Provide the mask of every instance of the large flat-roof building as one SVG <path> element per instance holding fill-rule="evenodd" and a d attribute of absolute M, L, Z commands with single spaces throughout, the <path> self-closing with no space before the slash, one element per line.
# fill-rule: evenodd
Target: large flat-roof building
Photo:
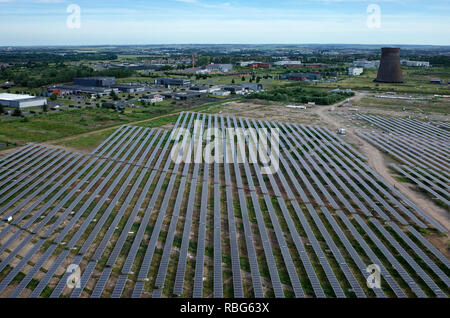
<path fill-rule="evenodd" d="M 232 70 L 233 66 L 232 64 L 210 64 L 205 67 L 207 70 L 212 71 L 228 72 Z"/>
<path fill-rule="evenodd" d="M 145 87 L 143 85 L 125 84 L 114 84 L 116 85 L 112 85 L 111 88 L 114 88 L 119 90 L 120 92 L 125 93 L 132 93 L 143 92 L 145 91 Z"/>
<path fill-rule="evenodd" d="M 104 96 L 109 94 L 113 91 L 117 92 L 116 93 L 120 92 L 118 88 L 104 87 L 98 87 L 74 85 L 55 85 L 47 90 L 51 93 L 57 94 L 58 96 L 70 94 L 88 94 Z"/>
<path fill-rule="evenodd" d="M 284 60 L 280 61 L 279 61 L 272 63 L 276 66 L 285 66 L 298 65 L 302 65 L 302 63 L 303 62 L 299 61 Z"/>
<path fill-rule="evenodd" d="M 348 75 L 353 76 L 357 76 L 361 75 L 364 71 L 364 69 L 363 68 L 355 67 L 352 67 L 348 68 Z"/>
<path fill-rule="evenodd" d="M 115 84 L 115 77 L 88 77 L 84 78 L 76 78 L 73 80 L 75 85 L 91 87 L 109 87 Z"/>
<path fill-rule="evenodd" d="M 192 80 L 191 79 L 179 78 L 156 78 L 155 80 L 155 84 L 157 85 L 161 85 L 169 87 L 170 86 L 189 86 L 192 84 Z"/>
<path fill-rule="evenodd" d="M 36 107 L 40 107 L 47 104 L 47 98 L 43 97 L 37 97 L 30 95 L 11 94 L 7 93 L 0 93 L 0 104 L 6 107 L 19 108 Z"/>

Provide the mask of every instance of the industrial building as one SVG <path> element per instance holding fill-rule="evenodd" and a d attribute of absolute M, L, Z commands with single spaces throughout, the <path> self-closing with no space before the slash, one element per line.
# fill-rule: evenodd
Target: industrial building
<path fill-rule="evenodd" d="M 174 86 L 189 86 L 192 84 L 192 80 L 191 79 L 179 78 L 156 78 L 155 80 L 155 84 L 158 85 L 162 85 L 167 87 Z"/>
<path fill-rule="evenodd" d="M 145 91 L 145 87 L 141 85 L 125 84 L 114 84 L 116 85 L 112 85 L 111 88 L 116 89 L 123 93 L 132 93 L 143 92 Z"/>
<path fill-rule="evenodd" d="M 88 94 L 104 96 L 110 94 L 113 90 L 115 93 L 119 93 L 119 88 L 103 87 L 91 87 L 75 85 L 56 85 L 49 88 L 47 92 L 55 94 L 59 96 L 77 94 Z"/>
<path fill-rule="evenodd" d="M 252 83 L 241 83 L 237 85 L 241 86 L 244 90 L 250 91 L 251 90 L 255 91 L 259 91 L 263 89 L 263 85 L 262 84 Z"/>
<path fill-rule="evenodd" d="M 227 85 L 229 86 L 224 86 L 223 89 L 224 91 L 228 91 L 232 93 L 233 94 L 239 94 L 237 95 L 244 94 L 245 92 L 243 87 L 239 85 Z"/>
<path fill-rule="evenodd" d="M 243 67 L 247 67 L 252 64 L 262 64 L 262 62 L 252 61 L 239 61 L 241 62 L 237 62 L 236 65 Z"/>
<path fill-rule="evenodd" d="M 226 73 L 232 70 L 233 66 L 232 64 L 212 64 L 208 65 L 204 68 L 212 72 L 217 71 Z"/>
<path fill-rule="evenodd" d="M 7 107 L 18 108 L 39 107 L 47 105 L 47 98 L 43 97 L 37 97 L 30 95 L 24 95 L 4 93 L 0 93 L 0 105 Z"/>
<path fill-rule="evenodd" d="M 75 78 L 73 81 L 75 85 L 90 87 L 109 87 L 114 85 L 115 83 L 115 78 L 113 77 L 88 77 L 84 78 Z"/>
<path fill-rule="evenodd" d="M 271 65 L 268 63 L 261 63 L 257 62 L 259 63 L 252 63 L 247 66 L 254 69 L 259 68 L 270 68 Z"/>
<path fill-rule="evenodd" d="M 202 93 L 206 94 L 209 93 L 209 87 L 207 86 L 193 86 L 189 88 L 189 91 L 196 93 Z"/>
<path fill-rule="evenodd" d="M 278 61 L 273 63 L 274 66 L 285 66 L 298 65 L 302 65 L 302 62 L 300 61 L 282 60 L 284 61 Z"/>
<path fill-rule="evenodd" d="M 199 98 L 202 97 L 203 94 L 201 93 L 195 92 L 189 91 L 191 92 L 182 92 L 174 94 L 174 98 L 177 100 L 186 100 L 195 98 Z"/>
<path fill-rule="evenodd" d="M 356 67 L 361 67 L 367 69 L 375 69 L 379 67 L 380 63 L 380 61 L 378 60 L 371 60 L 371 61 L 362 59 L 364 60 L 357 60 L 353 62 L 353 66 Z"/>
<path fill-rule="evenodd" d="M 415 61 L 405 60 L 401 60 L 401 64 L 410 67 L 426 67 L 426 68 L 430 67 L 430 62 L 424 61 Z"/>
<path fill-rule="evenodd" d="M 361 75 L 364 71 L 364 69 L 362 68 L 356 67 L 352 67 L 348 69 L 348 75 L 351 76 L 357 76 Z"/>
<path fill-rule="evenodd" d="M 282 79 L 292 80 L 297 81 L 318 80 L 322 79 L 320 74 L 312 73 L 290 73 L 282 75 Z"/>
<path fill-rule="evenodd" d="M 222 97 L 229 96 L 231 93 L 231 91 L 220 90 L 218 91 L 214 91 L 212 94 L 216 96 L 220 96 Z"/>
<path fill-rule="evenodd" d="M 165 99 L 164 98 L 162 95 L 158 94 L 149 94 L 147 95 L 143 95 L 141 99 L 141 101 L 152 103 L 156 103 L 161 102 Z"/>

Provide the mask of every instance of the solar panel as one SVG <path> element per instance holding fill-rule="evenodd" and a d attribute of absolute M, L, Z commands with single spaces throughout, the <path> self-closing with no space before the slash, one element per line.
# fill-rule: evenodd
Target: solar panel
<path fill-rule="evenodd" d="M 181 296 L 183 290 L 185 274 L 186 270 L 187 256 L 189 245 L 190 235 L 192 223 L 192 219 L 194 210 L 194 203 L 196 195 L 196 189 L 198 180 L 199 164 L 197 159 L 195 161 L 193 174 L 192 175 L 191 183 L 188 200 L 187 205 L 188 203 L 186 214 L 184 227 L 181 246 L 179 253 L 179 257 L 173 292 L 176 295 Z M 203 134 L 203 129 L 205 118 L 202 114 L 202 123 L 199 127 L 199 137 L 196 141 L 196 154 L 194 158 L 199 158 L 202 148 L 201 138 L 200 138 Z"/>
<path fill-rule="evenodd" d="M 450 280 L 448 276 L 425 254 L 403 231 L 393 222 L 389 222 L 388 224 L 405 243 L 420 257 L 422 261 L 426 263 L 428 267 L 432 269 L 435 274 L 448 286 L 450 286 Z"/>
<path fill-rule="evenodd" d="M 394 164 L 389 165 L 401 174 L 405 176 L 416 184 L 421 188 L 428 192 L 438 199 L 440 201 L 446 204 L 446 205 L 450 205 L 450 201 L 446 199 L 435 191 L 418 180 L 418 179 L 413 177 L 413 176 Z"/>
<path fill-rule="evenodd" d="M 327 220 L 330 224 L 333 230 L 337 235 L 342 243 L 343 243 L 346 250 L 348 252 L 360 271 L 361 271 L 362 275 L 367 278 L 369 274 L 366 270 L 367 266 L 363 261 L 350 242 L 345 235 L 341 228 L 337 223 L 335 219 L 331 216 L 330 212 L 324 207 L 320 208 Z M 386 298 L 385 294 L 381 288 L 372 288 L 373 292 L 375 293 L 378 298 Z"/>
<path fill-rule="evenodd" d="M 0 294 L 16 276 L 27 263 L 35 254 L 44 243 L 45 241 L 41 239 L 37 242 L 19 262 L 8 274 L 0 283 Z"/>
<path fill-rule="evenodd" d="M 91 195 L 91 196 L 78 211 L 77 216 L 81 216 L 100 192 L 108 183 L 110 179 L 114 176 L 113 181 L 103 195 L 91 212 L 86 218 L 83 223 L 74 235 L 67 245 L 68 248 L 72 248 L 85 232 L 87 228 L 92 222 L 94 218 L 110 195 L 128 171 L 130 164 L 125 165 L 117 176 L 113 174 L 122 166 L 118 163 L 110 172 L 106 178 L 104 178 L 102 182 Z M 78 217 L 73 217 L 69 223 L 64 229 L 57 240 L 62 240 L 66 234 L 70 231 L 74 224 L 78 221 Z M 134 147 L 135 146 L 130 146 L 130 152 Z"/>
<path fill-rule="evenodd" d="M 209 163 L 204 162 L 203 167 L 203 179 L 200 210 L 199 225 L 197 244 L 197 251 L 195 269 L 194 279 L 193 294 L 193 298 L 198 298 L 202 297 L 203 291 L 203 282 L 204 260 L 205 247 L 206 225 L 206 219 L 208 195 Z M 211 127 L 211 116 L 208 116 L 208 129 L 212 128 Z M 206 142 L 209 143 L 210 141 L 210 136 L 207 136 Z"/>
<path fill-rule="evenodd" d="M 30 165 L 26 166 L 24 171 L 19 171 L 2 182 L 0 183 L 0 187 L 4 186 L 4 185 L 13 180 L 9 185 L 0 190 L 0 196 L 6 192 L 21 181 L 33 174 L 37 170 L 49 162 L 57 157 L 57 156 L 62 154 L 63 150 L 57 151 L 54 149 L 44 154 L 39 157 L 33 162 Z M 1 198 L 1 202 L 5 202 L 3 201 L 10 196 L 8 195 Z M 36 174 L 29 180 L 31 181 L 40 175 Z M 35 166 L 31 169 L 28 169 L 33 166 Z M 36 165 L 34 164 L 39 163 Z M 2 175 L 5 176 L 6 174 Z"/>
<path fill-rule="evenodd" d="M 267 231 L 265 227 L 264 221 L 260 207 L 260 205 L 257 197 L 255 191 L 250 191 L 251 197 L 257 221 L 258 228 L 260 233 L 268 267 L 273 288 L 275 297 L 280 298 L 284 298 L 284 294 L 273 253 L 272 248 L 269 242 Z M 259 183 L 260 187 L 263 194 L 267 193 L 267 189 Z M 237 122 L 236 118 L 233 118 L 235 128 L 238 128 Z M 243 122 L 241 118 L 239 120 L 241 128 L 245 127 Z M 247 180 L 251 179 L 251 173 L 246 173 Z M 255 170 L 258 165 L 254 164 Z M 246 137 L 246 141 L 248 144 L 248 137 Z M 259 175 L 259 180 L 263 178 Z"/>
<path fill-rule="evenodd" d="M 10 164 L 5 166 L 0 169 L 0 172 L 2 172 L 2 175 L 0 176 L 0 180 L 4 179 L 7 176 L 16 171 L 21 171 L 20 168 L 25 167 L 31 162 L 36 162 L 42 155 L 46 154 L 49 150 L 53 152 L 56 149 L 52 149 L 47 147 L 41 146 L 39 146 L 31 152 L 29 154 L 26 159 L 23 158 L 19 161 L 12 160 Z"/>
<path fill-rule="evenodd" d="M 45 262 L 54 251 L 55 250 L 57 246 L 56 244 L 52 244 L 45 252 L 32 268 L 26 275 L 16 288 L 9 296 L 9 298 L 15 298 L 19 297 L 22 292 L 41 268 Z"/>
<path fill-rule="evenodd" d="M 13 215 L 18 211 L 25 206 L 34 198 L 49 186 L 54 183 L 54 181 L 64 173 L 78 161 L 82 158 L 82 155 L 75 156 L 74 154 L 71 154 L 41 178 L 31 185 L 24 191 L 20 194 L 16 196 L 3 206 L 0 210 L 0 214 L 8 210 L 9 211 L 5 217 L 6 218 Z M 14 209 L 10 209 L 14 204 L 26 196 L 27 195 L 29 196 L 24 200 Z M 29 194 L 31 190 L 37 186 L 40 185 L 33 193 Z M 68 163 L 69 159 L 71 161 Z M 43 183 L 43 181 L 47 181 Z"/>
<path fill-rule="evenodd" d="M 74 157 L 74 155 L 70 153 L 68 157 L 66 153 L 58 152 L 60 156 L 54 160 L 55 157 L 51 157 L 33 169 L 24 174 L 23 178 L 16 179 L 14 183 L 10 184 L 10 188 L 15 185 L 20 184 L 1 198 L 0 202 L 5 202 L 7 198 L 9 198 L 19 191 L 25 187 L 27 187 L 25 191 L 18 195 L 7 203 L 8 208 L 9 207 L 16 202 L 31 190 L 35 187 L 40 184 L 50 176 L 62 166 L 67 163 L 67 161 Z M 38 170 L 41 166 L 47 163 L 52 160 L 54 165 L 52 169 L 46 173 L 43 172 L 50 167 L 50 165 L 40 171 L 35 175 L 31 175 L 34 171 Z M 5 212 L 7 208 L 3 207 L 0 211 L 1 214 L 3 210 Z M 42 176 L 33 183 L 31 182 L 39 176 Z M 27 178 L 26 182 L 21 183 L 19 182 Z M 5 188 L 5 192 L 8 190 Z"/>
<path fill-rule="evenodd" d="M 389 251 L 386 247 L 378 238 L 367 225 L 358 215 L 354 215 L 354 218 L 358 223 L 364 230 L 373 242 L 388 260 L 408 285 L 415 294 L 420 298 L 426 297 L 423 291 L 415 282 L 395 258 Z"/>
<path fill-rule="evenodd" d="M 33 237 L 30 235 L 29 235 L 19 244 L 15 247 L 13 251 L 5 258 L 3 260 L 0 264 L 0 273 L 16 256 L 25 246 L 25 245 L 29 243 Z"/>
<path fill-rule="evenodd" d="M 70 298 L 79 298 L 91 276 L 97 264 L 97 262 L 93 261 L 94 262 L 89 262 L 85 270 L 80 278 L 80 287 L 75 287 L 72 292 Z"/>
<path fill-rule="evenodd" d="M 175 164 L 173 171 L 171 176 L 161 205 L 160 210 L 151 235 L 150 240 L 145 253 L 138 276 L 138 280 L 143 280 L 147 279 L 148 272 L 150 268 L 157 242 L 161 231 L 162 223 L 167 212 L 168 205 L 172 195 L 172 192 L 177 175 L 179 164 Z M 188 131 L 193 121 L 193 116 L 192 115 L 187 127 Z M 152 210 L 153 210 L 153 206 L 151 209 L 147 209 L 146 214 Z M 158 182 L 157 189 L 160 184 Z M 150 206 L 153 204 L 151 200 Z M 159 192 L 159 189 L 154 192 Z M 184 120 L 182 125 L 184 127 Z M 148 223 L 145 221 L 144 225 Z"/>
<path fill-rule="evenodd" d="M 13 152 L 6 156 L 2 158 L 0 158 L 0 167 L 2 167 L 12 162 L 16 161 L 23 156 L 24 156 L 28 153 L 34 149 L 35 149 L 40 146 L 32 143 L 28 143 L 28 144 L 18 149 L 17 151 Z"/>
<path fill-rule="evenodd" d="M 141 222 L 141 224 L 136 235 L 123 267 L 122 268 L 122 273 L 129 273 L 134 262 L 135 257 L 144 235 L 150 216 L 160 192 L 167 173 L 166 166 L 161 174 L 158 182 L 152 196 Z M 158 169 L 171 142 L 171 138 L 168 138 L 164 147 L 144 188 L 132 213 L 132 217 L 129 218 L 108 261 L 109 264 L 113 265 L 127 237 L 136 216 L 139 210 L 142 205 L 149 188 L 152 183 Z M 143 280 L 147 278 L 147 274 L 150 264 L 154 249 L 147 252 L 140 270 L 139 279 Z M 149 245 L 156 243 L 157 237 L 155 233 L 159 233 L 163 218 L 162 216 L 159 216 L 153 229 L 151 241 Z M 171 193 L 175 178 L 171 177 L 166 193 Z M 163 203 L 160 210 L 164 211 L 164 204 L 167 208 L 168 199 L 168 195 L 165 195 Z M 181 127 L 183 127 L 187 117 L 185 117 Z M 177 128 L 175 125 L 174 130 Z"/>
<path fill-rule="evenodd" d="M 91 298 L 100 298 L 102 294 L 108 280 L 111 274 L 112 270 L 112 268 L 108 267 L 106 268 L 105 268 L 96 285 L 91 295 Z"/>
<path fill-rule="evenodd" d="M 136 284 L 132 294 L 132 298 L 141 298 L 143 292 L 144 286 L 144 282 L 136 282 Z"/>
<path fill-rule="evenodd" d="M 50 296 L 50 298 L 58 298 L 66 287 L 69 276 L 73 273 L 66 271 L 65 272 Z M 82 256 L 76 256 L 70 264 L 73 265 L 79 265 L 82 259 Z"/>
<path fill-rule="evenodd" d="M 128 276 L 126 275 L 120 275 L 116 282 L 114 290 L 112 294 L 111 298 L 120 298 L 125 287 Z"/>
<path fill-rule="evenodd" d="M 226 196 L 228 227 L 230 238 L 231 264 L 233 283 L 234 298 L 243 298 L 244 296 L 241 273 L 240 270 L 240 261 L 234 214 L 233 200 L 231 184 L 231 178 L 228 164 L 229 160 L 227 150 L 226 137 L 226 133 L 224 121 L 224 117 L 220 117 L 220 127 L 222 131 L 222 141 L 224 160 L 224 170 L 226 190 Z"/>
<path fill-rule="evenodd" d="M 442 292 L 442 291 L 436 284 L 423 270 L 412 258 L 400 245 L 384 228 L 377 219 L 371 218 L 370 221 L 395 249 L 408 264 L 412 267 L 415 272 L 431 289 L 437 297 L 442 298 L 447 298 L 446 294 Z"/>
<path fill-rule="evenodd" d="M 159 130 L 154 137 L 152 141 L 141 156 L 136 166 L 133 167 L 132 171 L 128 174 L 127 178 L 118 191 L 115 197 L 111 201 L 107 209 L 103 212 L 102 216 L 80 250 L 80 254 L 84 254 L 88 250 L 92 243 L 98 235 L 101 229 L 117 204 L 120 199 L 123 195 L 126 189 L 136 174 L 139 168 L 139 166 L 147 155 L 156 139 L 158 138 Z M 146 170 L 143 170 L 141 176 L 139 176 L 136 182 L 138 185 L 142 181 L 142 177 Z M 101 245 L 102 249 L 107 246 Z M 133 188 L 130 192 L 134 194 Z M 108 234 L 104 237 L 110 237 Z M 128 166 L 131 164 L 127 164 Z"/>
<path fill-rule="evenodd" d="M 160 289 L 156 289 L 154 290 L 153 291 L 152 298 L 161 298 L 162 296 L 163 291 Z"/>
<path fill-rule="evenodd" d="M 393 291 L 398 298 L 406 298 L 406 295 L 393 278 L 383 264 L 358 232 L 342 211 L 338 210 L 336 212 L 339 217 L 346 226 L 349 229 L 353 236 L 372 262 L 380 267 L 381 272 L 380 273 L 382 278 L 386 281 Z"/>
<path fill-rule="evenodd" d="M 428 241 L 417 231 L 411 226 L 407 226 L 408 231 L 418 240 L 431 252 L 444 264 L 449 268 L 450 268 L 450 261 L 436 248 Z"/>

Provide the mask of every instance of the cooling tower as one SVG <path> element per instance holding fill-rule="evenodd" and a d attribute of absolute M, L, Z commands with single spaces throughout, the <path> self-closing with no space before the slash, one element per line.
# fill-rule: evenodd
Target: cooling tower
<path fill-rule="evenodd" d="M 374 82 L 391 83 L 403 83 L 403 77 L 401 68 L 400 57 L 400 48 L 382 48 L 382 54 L 379 68 L 377 78 Z"/>

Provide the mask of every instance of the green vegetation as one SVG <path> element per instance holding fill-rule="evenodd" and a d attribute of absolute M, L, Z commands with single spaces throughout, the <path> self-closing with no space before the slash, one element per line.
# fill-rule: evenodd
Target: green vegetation
<path fill-rule="evenodd" d="M 379 109 L 400 112 L 404 110 L 408 112 L 436 113 L 448 114 L 449 112 L 448 102 L 444 100 L 437 98 L 428 99 L 420 100 L 407 100 L 385 99 L 370 97 L 366 98 L 362 98 L 355 106 L 368 108 L 375 109 Z"/>
<path fill-rule="evenodd" d="M 97 146 L 103 141 L 107 139 L 110 135 L 114 133 L 115 129 L 109 129 L 111 130 L 101 131 L 96 133 L 78 137 L 70 140 L 58 143 L 56 144 L 63 146 L 71 148 L 78 150 L 87 150 L 85 151 L 93 150 Z"/>
<path fill-rule="evenodd" d="M 450 80 L 450 67 L 422 68 L 402 67 L 404 80 L 406 82 L 402 84 L 380 83 L 375 83 L 374 80 L 377 75 L 377 69 L 366 69 L 362 75 L 358 76 L 344 76 L 342 80 L 337 82 L 323 83 L 316 84 L 319 87 L 326 87 L 331 89 L 338 88 L 347 88 L 357 90 L 361 90 L 383 92 L 412 93 L 423 94 L 450 94 L 450 89 L 448 85 L 442 85 L 430 84 L 430 78 L 439 78 L 442 80 Z"/>
<path fill-rule="evenodd" d="M 76 61 L 89 60 L 93 61 L 100 60 L 117 60 L 117 54 L 107 52 L 103 53 L 89 52 L 64 52 L 64 54 L 58 54 L 42 52 L 33 52 L 33 54 L 26 52 L 6 52 L 4 51 L 0 53 L 0 61 L 7 63 L 30 63 L 34 62 L 45 63 L 55 63 Z"/>
<path fill-rule="evenodd" d="M 290 87 L 287 85 L 286 87 L 278 88 L 269 91 L 250 94 L 246 97 L 252 99 L 260 99 L 273 101 L 286 102 L 302 103 L 313 102 L 320 105 L 329 105 L 334 104 L 347 98 L 354 96 L 354 92 L 348 93 L 331 93 L 324 90 L 295 86 L 297 87 Z"/>
<path fill-rule="evenodd" d="M 54 65 L 50 65 L 46 63 L 29 63 L 24 66 L 20 65 L 4 68 L 0 68 L 0 79 L 13 81 L 16 85 L 30 89 L 57 83 L 71 82 L 75 77 L 102 76 L 113 76 L 119 78 L 129 77 L 134 74 L 134 71 L 126 68 L 115 68 L 99 71 L 95 71 L 91 68 L 86 66 L 74 66 L 61 63 Z M 19 89 L 16 87 L 10 90 L 14 92 Z"/>
<path fill-rule="evenodd" d="M 175 123 L 179 116 L 177 113 L 176 115 L 161 117 L 157 118 L 153 120 L 140 123 L 137 124 L 137 126 L 145 127 L 148 128 L 161 127 L 166 125 Z"/>
<path fill-rule="evenodd" d="M 59 112 L 50 113 L 46 113 L 31 119 L 27 122 L 22 122 L 21 119 L 14 119 L 2 121 L 0 128 L 0 139 L 9 142 L 23 143 L 28 142 L 42 142 L 71 136 L 122 124 L 148 119 L 169 113 L 177 109 L 168 107 L 162 108 L 153 107 L 148 108 L 128 110 L 122 113 L 112 110 L 97 108 L 71 109 Z"/>

